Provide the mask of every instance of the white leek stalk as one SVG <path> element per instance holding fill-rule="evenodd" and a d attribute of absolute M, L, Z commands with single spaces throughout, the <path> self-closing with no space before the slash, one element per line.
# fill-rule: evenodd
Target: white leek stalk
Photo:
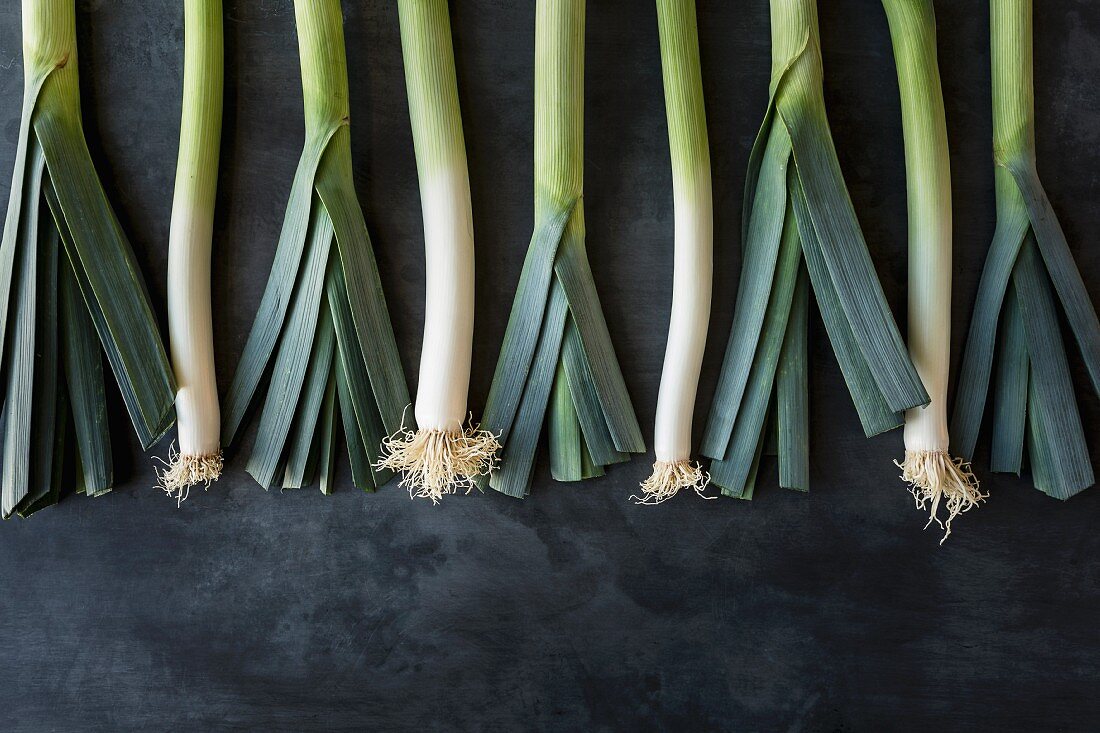
<path fill-rule="evenodd" d="M 950 357 L 952 254 L 951 180 L 945 113 L 936 53 L 935 17 L 931 0 L 883 0 L 890 28 L 899 80 L 905 146 L 909 234 L 908 341 L 911 358 L 931 400 L 926 407 L 914 407 L 905 412 L 903 479 L 909 483 L 918 507 L 931 509 L 929 523 L 937 520 L 949 535 L 951 522 L 958 514 L 974 507 L 984 498 L 968 465 L 948 454 L 947 397 Z M 948 517 L 941 523 L 937 515 L 942 503 Z"/>
<path fill-rule="evenodd" d="M 709 478 L 691 459 L 692 419 L 707 333 L 711 298 L 713 225 L 711 172 L 701 78 L 695 0 L 657 0 L 666 110 L 673 175 L 675 218 L 675 248 L 672 308 L 656 414 L 654 443 L 656 458 L 651 476 L 642 483 L 639 503 L 656 504 L 673 497 L 681 488 L 690 488 L 701 494 Z"/>
<path fill-rule="evenodd" d="M 185 28 L 182 121 L 169 244 L 168 301 L 171 359 L 178 386 L 176 401 L 179 450 L 171 455 L 168 467 L 161 473 L 160 482 L 168 495 L 182 502 L 191 486 L 215 481 L 221 474 L 220 415 L 213 352 L 210 281 L 211 248 L 222 117 L 223 75 L 222 0 L 186 0 L 184 4 Z"/>
<path fill-rule="evenodd" d="M 419 179 L 425 241 L 426 290 L 424 331 L 415 412 L 417 431 L 403 429 L 383 442 L 382 467 L 403 473 L 402 483 L 414 498 L 429 498 L 435 504 L 446 494 L 474 489 L 476 477 L 488 475 L 500 446 L 493 434 L 470 425 L 464 429 L 471 368 L 474 311 L 474 248 L 471 197 L 459 102 L 447 0 L 402 0 L 398 3 L 406 81 Z"/>

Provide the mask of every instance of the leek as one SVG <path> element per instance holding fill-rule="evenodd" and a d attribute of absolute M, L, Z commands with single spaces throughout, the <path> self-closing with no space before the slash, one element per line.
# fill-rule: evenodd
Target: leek
<path fill-rule="evenodd" d="M 100 347 L 107 358 L 142 446 L 149 449 L 172 425 L 175 388 L 169 364 L 133 253 L 101 186 L 84 138 L 80 109 L 74 0 L 26 0 L 22 3 L 24 94 L 13 179 L 0 247 L 0 342 L 3 346 L 2 472 L 0 478 L 3 516 L 26 515 L 58 501 L 65 471 L 75 469 L 76 492 L 94 496 L 110 491 L 113 481 L 111 450 L 106 425 L 105 384 Z"/>
<path fill-rule="evenodd" d="M 991 21 L 994 154 L 997 208 L 997 225 L 981 278 L 969 330 L 951 428 L 954 450 L 966 459 L 974 453 L 996 360 L 992 470 L 1020 474 L 1026 442 L 1035 487 L 1054 497 L 1065 500 L 1094 484 L 1094 475 L 1069 370 L 1057 312 L 1059 302 L 1081 352 L 1094 389 L 1100 394 L 1100 324 L 1060 225 L 1038 177 L 1036 165 L 1032 18 L 1032 0 L 991 0 Z"/>
<path fill-rule="evenodd" d="M 937 59 L 934 9 L 931 0 L 883 0 L 891 35 L 899 80 L 906 162 L 909 220 L 909 300 L 908 309 L 910 354 L 931 399 L 929 406 L 910 409 L 905 414 L 904 438 L 905 454 L 901 467 L 903 479 L 908 482 L 918 507 L 930 509 L 929 524 L 937 520 L 949 536 L 953 518 L 984 500 L 968 464 L 948 454 L 947 395 L 950 361 L 950 338 L 952 255 L 951 179 L 945 112 Z M 937 516 L 942 502 L 948 517 L 941 523 Z"/>
<path fill-rule="evenodd" d="M 280 482 L 285 489 L 310 485 L 318 475 L 322 492 L 331 492 L 335 421 L 342 421 L 355 486 L 370 492 L 390 479 L 392 473 L 378 465 L 381 439 L 401 428 L 402 413 L 409 397 L 364 217 L 355 193 L 351 162 L 347 74 L 340 0 L 297 0 L 294 4 L 300 51 L 307 139 L 292 186 L 271 275 L 224 405 L 222 431 L 224 445 L 233 443 L 266 374 L 270 374 L 256 439 L 246 470 L 265 488 Z"/>
<path fill-rule="evenodd" d="M 185 0 L 183 96 L 181 131 L 169 245 L 168 291 L 171 356 L 178 387 L 176 407 L 179 450 L 171 455 L 168 467 L 160 475 L 161 485 L 169 495 L 182 502 L 192 485 L 208 485 L 219 477 L 223 466 L 220 445 L 220 417 L 213 348 L 210 282 L 210 260 L 221 129 L 223 77 L 222 0 Z"/>
<path fill-rule="evenodd" d="M 901 426 L 901 412 L 930 401 L 909 358 L 878 281 L 843 178 L 826 117 L 816 0 L 771 0 L 772 74 L 769 105 L 750 158 L 743 212 L 743 264 L 730 339 L 701 451 L 712 459 L 711 479 L 726 495 L 743 498 L 751 496 L 769 412 L 775 412 L 780 487 L 809 490 L 807 316 L 810 288 L 816 297 L 830 340 L 867 435 Z"/>
<path fill-rule="evenodd" d="M 458 94 L 447 0 L 401 0 L 398 4 L 405 71 L 424 222 L 426 277 L 425 323 L 415 413 L 418 431 L 402 430 L 384 442 L 381 466 L 403 474 L 402 482 L 413 497 L 428 498 L 436 504 L 444 494 L 473 489 L 477 478 L 489 474 L 500 446 L 493 434 L 471 425 L 464 429 L 471 368 L 474 315 L 474 246 L 470 189 Z"/>
<path fill-rule="evenodd" d="M 701 495 L 709 479 L 696 462 L 690 461 L 692 421 L 708 326 L 711 296 L 713 225 L 710 159 L 701 78 L 695 0 L 656 0 L 674 191 L 675 221 L 675 253 L 672 309 L 656 414 L 654 444 L 656 458 L 653 473 L 642 485 L 641 503 L 656 504 L 673 497 L 682 488 L 691 488 Z"/>
<path fill-rule="evenodd" d="M 549 406 L 551 472 L 556 480 L 573 481 L 599 475 L 606 465 L 627 460 L 627 453 L 645 450 L 641 433 L 613 348 L 586 254 L 582 194 L 583 168 L 583 91 L 585 0 L 538 0 L 536 7 L 535 54 L 535 227 L 517 289 L 482 423 L 503 444 L 499 469 L 493 473 L 488 485 L 510 496 L 524 497 L 529 491 L 538 441 Z"/>

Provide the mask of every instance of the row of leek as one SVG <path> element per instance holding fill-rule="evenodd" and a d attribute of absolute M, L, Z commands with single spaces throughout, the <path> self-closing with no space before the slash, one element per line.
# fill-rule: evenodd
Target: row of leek
<path fill-rule="evenodd" d="M 56 501 L 65 482 L 92 496 L 111 489 L 111 459 L 97 334 L 144 448 L 168 431 L 175 397 L 179 444 L 160 480 L 180 502 L 193 484 L 208 484 L 221 474 L 221 445 L 231 446 L 255 404 L 263 403 L 247 470 L 262 486 L 333 488 L 337 436 L 342 430 L 355 486 L 371 491 L 399 473 L 411 496 L 437 501 L 445 494 L 487 485 L 518 498 L 529 492 L 540 433 L 547 428 L 552 475 L 561 482 L 587 479 L 645 449 L 586 256 L 583 205 L 584 0 L 539 0 L 536 6 L 535 224 L 481 426 L 467 414 L 473 332 L 474 240 L 470 191 L 447 0 L 400 0 L 397 4 L 423 215 L 427 280 L 424 334 L 416 405 L 412 409 L 366 224 L 352 181 L 346 64 L 340 0 L 295 0 L 307 132 L 267 288 L 221 411 L 215 382 L 210 297 L 210 260 L 222 106 L 222 1 L 185 0 L 184 106 L 169 250 L 169 317 L 173 378 L 133 256 L 97 180 L 80 128 L 72 0 L 23 0 L 26 88 L 15 173 L 0 252 L 0 341 L 3 345 L 3 514 L 26 514 Z M 948 454 L 947 388 L 950 359 L 951 221 L 949 156 L 931 0 L 884 0 L 900 84 L 909 200 L 909 350 L 891 316 L 845 185 L 826 117 L 816 0 L 771 0 L 772 76 L 768 106 L 751 155 L 743 209 L 742 268 L 730 338 L 700 451 L 711 460 L 709 475 L 691 458 L 691 428 L 710 312 L 713 220 L 710 165 L 694 0 L 656 0 L 676 213 L 673 303 L 657 408 L 654 474 L 642 484 L 639 503 L 659 504 L 686 487 L 702 494 L 709 481 L 730 497 L 752 498 L 762 455 L 777 454 L 780 486 L 806 491 L 809 485 L 808 330 L 812 295 L 867 435 L 906 425 L 903 473 L 917 499 L 950 532 L 951 519 L 985 499 L 965 462 Z M 995 394 L 993 468 L 1020 473 L 1026 443 L 1036 486 L 1063 499 L 1092 484 L 1093 477 L 1058 327 L 1056 294 L 1100 391 L 1100 325 L 1035 172 L 1030 0 L 992 1 L 995 142 L 999 222 L 971 325 L 952 430 L 958 454 L 971 457 L 991 380 Z"/>

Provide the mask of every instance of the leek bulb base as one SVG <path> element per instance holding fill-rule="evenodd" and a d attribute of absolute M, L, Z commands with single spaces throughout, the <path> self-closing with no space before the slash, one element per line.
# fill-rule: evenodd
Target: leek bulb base
<path fill-rule="evenodd" d="M 934 522 L 946 531 L 939 544 L 944 542 L 951 533 L 951 523 L 958 515 L 975 508 L 989 496 L 981 492 L 976 478 L 970 468 L 970 464 L 958 458 L 953 458 L 944 450 L 907 450 L 904 461 L 896 464 L 902 471 L 901 478 L 908 483 L 918 509 L 929 510 L 930 516 L 926 528 Z M 947 513 L 946 519 L 940 519 L 940 507 Z"/>
<path fill-rule="evenodd" d="M 496 466 L 496 457 L 501 448 L 497 436 L 470 423 L 465 429 L 444 430 L 420 427 L 416 432 L 402 429 L 382 442 L 382 456 L 375 468 L 402 473 L 400 485 L 408 490 L 411 499 L 428 499 L 434 504 L 438 504 L 444 495 L 469 492 L 477 487 L 478 481 L 490 475 Z"/>
<path fill-rule="evenodd" d="M 178 507 L 188 498 L 190 488 L 200 484 L 207 488 L 220 477 L 223 467 L 223 458 L 220 451 L 203 454 L 188 453 L 177 450 L 173 447 L 170 451 L 165 469 L 159 473 L 158 480 L 160 488 L 171 498 L 176 499 Z"/>
<path fill-rule="evenodd" d="M 947 424 L 946 409 L 933 403 L 926 407 L 916 407 L 905 412 L 905 424 L 903 430 L 903 442 L 906 450 L 910 452 L 919 452 L 930 451 L 947 452 L 949 445 L 949 434 Z"/>
<path fill-rule="evenodd" d="M 641 494 L 630 497 L 637 504 L 655 506 L 675 497 L 682 490 L 692 489 L 699 497 L 706 499 L 714 499 L 718 497 L 703 495 L 710 482 L 710 477 L 698 463 L 688 460 L 666 461 L 657 460 L 653 465 L 653 474 L 640 484 Z"/>

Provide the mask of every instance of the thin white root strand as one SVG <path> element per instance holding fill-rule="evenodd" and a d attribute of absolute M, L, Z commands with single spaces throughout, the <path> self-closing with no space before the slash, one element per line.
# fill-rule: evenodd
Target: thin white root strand
<path fill-rule="evenodd" d="M 657 505 L 674 497 L 682 489 L 690 489 L 696 492 L 700 497 L 708 500 L 718 498 L 713 496 L 705 496 L 704 492 L 710 481 L 710 475 L 702 470 L 699 464 L 686 460 L 672 462 L 660 461 L 654 462 L 652 475 L 640 484 L 641 496 L 634 495 L 630 497 L 636 504 L 647 505 Z"/>
<path fill-rule="evenodd" d="M 467 494 L 476 487 L 476 479 L 488 475 L 496 468 L 496 457 L 501 447 L 496 435 L 470 424 L 465 430 L 445 431 L 433 429 L 421 429 L 416 432 L 401 430 L 383 441 L 381 458 L 375 467 L 402 473 L 400 485 L 408 489 L 411 499 L 424 498 L 437 505 L 444 495 L 457 493 L 461 490 Z"/>
<path fill-rule="evenodd" d="M 981 492 L 976 478 L 970 468 L 970 464 L 951 456 L 945 451 L 906 451 L 905 458 L 902 463 L 894 462 L 902 471 L 901 478 L 908 483 L 917 508 L 930 511 L 930 518 L 925 528 L 936 522 L 945 532 L 940 544 L 944 542 L 951 533 L 952 519 L 978 505 L 989 496 Z M 942 502 L 948 517 L 942 522 L 938 515 Z"/>
<path fill-rule="evenodd" d="M 216 454 L 200 455 L 181 454 L 173 445 L 170 449 L 168 460 L 162 462 L 166 468 L 158 474 L 159 487 L 171 498 L 177 499 L 177 508 L 187 499 L 191 487 L 200 484 L 206 489 L 220 477 L 223 467 L 223 458 L 220 452 Z"/>

